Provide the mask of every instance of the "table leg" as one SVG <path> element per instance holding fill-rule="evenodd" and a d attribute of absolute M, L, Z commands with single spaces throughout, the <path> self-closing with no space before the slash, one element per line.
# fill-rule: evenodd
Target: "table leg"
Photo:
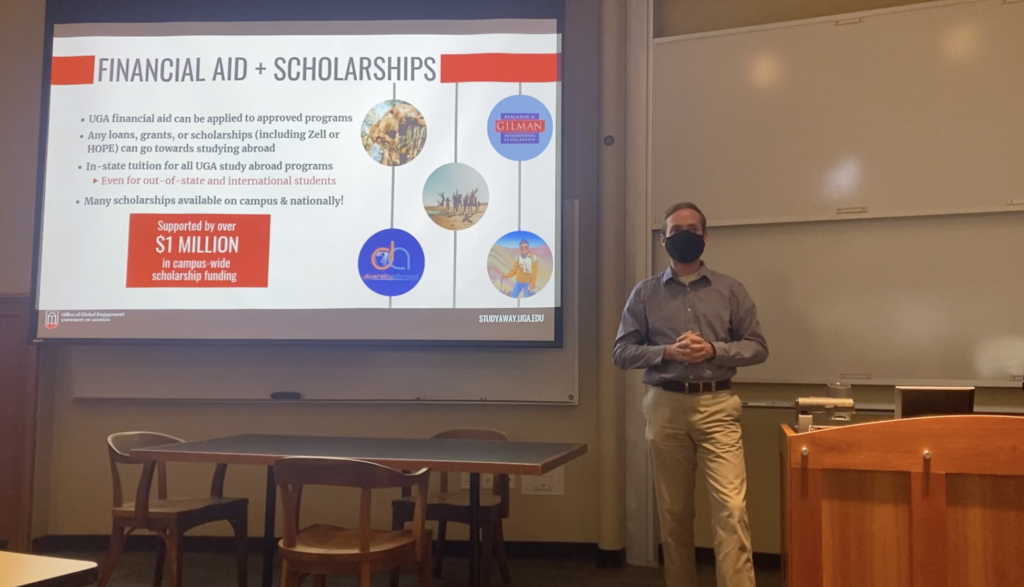
<path fill-rule="evenodd" d="M 470 473 L 470 549 L 469 553 L 470 567 L 470 587 L 480 587 L 480 555 L 479 550 L 480 528 L 480 473 Z"/>
<path fill-rule="evenodd" d="M 273 466 L 267 466 L 264 530 L 262 587 L 272 587 L 273 577 L 273 563 L 276 552 L 275 526 L 276 510 L 276 482 Z"/>

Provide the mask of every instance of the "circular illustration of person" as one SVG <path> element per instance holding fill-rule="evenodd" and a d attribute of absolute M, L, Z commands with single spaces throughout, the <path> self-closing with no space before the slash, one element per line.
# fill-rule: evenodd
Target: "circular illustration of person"
<path fill-rule="evenodd" d="M 493 109 L 488 119 L 488 136 L 493 147 L 503 157 L 515 161 L 524 161 L 532 159 L 544 152 L 551 140 L 554 131 L 552 117 L 544 104 L 534 97 L 527 95 L 512 95 L 500 101 Z"/>
<path fill-rule="evenodd" d="M 437 168 L 428 178 L 423 189 L 423 204 L 428 217 L 439 226 L 447 230 L 458 231 L 475 226 L 486 213 L 489 200 L 489 192 L 486 182 L 481 174 L 470 166 L 460 163 L 449 163 Z"/>
<path fill-rule="evenodd" d="M 548 244 L 536 234 L 526 231 L 516 231 L 504 235 L 492 247 L 487 260 L 487 269 L 490 280 L 497 290 L 511 298 L 528 298 L 542 290 L 550 280 L 553 272 L 553 253 Z"/>
<path fill-rule="evenodd" d="M 411 161 L 423 151 L 427 136 L 427 126 L 424 117 L 415 106 L 400 100 L 386 100 L 376 105 L 368 112 L 361 125 L 361 141 L 368 155 L 375 161 L 386 166 L 400 166 Z"/>
<path fill-rule="evenodd" d="M 361 280 L 372 291 L 383 296 L 399 296 L 412 290 L 419 282 L 422 277 L 425 265 L 425 255 L 419 242 L 410 233 L 394 228 L 379 231 L 368 239 L 361 248 L 357 264 Z"/>

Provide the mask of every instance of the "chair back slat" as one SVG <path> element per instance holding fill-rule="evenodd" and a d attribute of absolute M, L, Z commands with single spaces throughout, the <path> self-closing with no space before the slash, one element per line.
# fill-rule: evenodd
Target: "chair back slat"
<path fill-rule="evenodd" d="M 371 540 L 371 531 L 372 495 L 372 489 L 364 488 L 361 491 L 359 533 L 360 537 L 359 544 L 360 552 L 369 552 Z"/>
<path fill-rule="evenodd" d="M 214 475 L 211 484 L 211 491 L 210 493 L 211 497 L 219 498 L 223 498 L 223 490 L 226 473 L 227 464 L 221 463 L 216 466 Z"/>
<path fill-rule="evenodd" d="M 123 490 L 117 463 L 112 457 L 109 460 L 113 484 L 113 507 L 117 508 L 123 506 Z M 108 452 L 112 452 L 111 451 L 108 447 Z"/>
<path fill-rule="evenodd" d="M 297 540 L 297 535 L 299 524 L 299 517 L 301 506 L 300 499 L 298 494 L 301 490 L 301 486 L 294 486 L 290 484 L 280 484 L 280 480 L 278 480 L 280 493 L 283 507 L 284 542 L 285 546 L 290 548 L 295 547 Z"/>
<path fill-rule="evenodd" d="M 136 516 L 141 519 L 148 517 L 149 506 L 152 481 L 157 463 L 151 461 L 143 464 L 143 469 L 137 489 L 134 503 L 135 507 Z"/>
<path fill-rule="evenodd" d="M 423 560 L 423 557 L 430 555 L 427 549 L 431 548 L 424 539 L 425 526 L 427 502 L 427 485 L 420 485 L 415 495 L 415 500 L 413 522 L 413 532 L 417 543 L 420 547 L 417 552 L 417 556 L 418 560 Z"/>
<path fill-rule="evenodd" d="M 156 467 L 158 482 L 157 490 L 158 494 L 158 499 L 162 500 L 167 499 L 167 471 L 166 462 L 162 461 L 156 463 Z"/>

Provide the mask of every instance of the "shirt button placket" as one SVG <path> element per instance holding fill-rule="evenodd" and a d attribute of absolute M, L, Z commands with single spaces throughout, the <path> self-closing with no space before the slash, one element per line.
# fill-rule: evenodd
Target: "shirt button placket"
<path fill-rule="evenodd" d="M 692 295 L 687 298 L 687 317 L 691 331 L 698 332 L 698 327 L 695 314 L 693 311 L 694 304 L 696 303 Z"/>

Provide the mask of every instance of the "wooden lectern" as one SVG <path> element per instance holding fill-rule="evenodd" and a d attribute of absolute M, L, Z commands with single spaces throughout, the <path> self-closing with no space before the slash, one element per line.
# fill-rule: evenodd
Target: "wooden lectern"
<path fill-rule="evenodd" d="M 798 434 L 788 425 L 783 425 L 781 439 L 782 479 L 782 541 L 784 577 L 789 587 L 1000 587 L 1024 585 L 1024 417 L 965 415 L 906 419 L 835 427 Z"/>

